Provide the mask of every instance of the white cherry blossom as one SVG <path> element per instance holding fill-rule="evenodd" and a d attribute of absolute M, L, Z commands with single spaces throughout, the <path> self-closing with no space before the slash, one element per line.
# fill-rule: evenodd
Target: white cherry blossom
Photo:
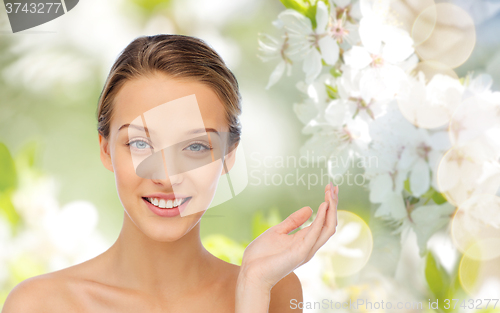
<path fill-rule="evenodd" d="M 281 78 L 286 70 L 288 76 L 292 75 L 291 74 L 292 68 L 292 62 L 288 54 L 287 47 L 288 49 L 288 38 L 287 34 L 284 34 L 278 39 L 266 34 L 259 34 L 259 40 L 258 38 L 259 48 L 259 54 L 257 55 L 262 61 L 266 62 L 270 61 L 279 60 L 277 65 L 271 74 L 267 86 L 266 84 L 266 89 L 268 89 L 273 85 L 277 83 Z M 278 20 L 273 24 L 277 27 L 281 29 L 283 28 L 279 20 Z"/>
<path fill-rule="evenodd" d="M 328 117 L 337 119 L 340 115 L 345 116 L 345 119 L 351 119 L 360 118 L 368 122 L 384 114 L 386 109 L 386 101 L 378 101 L 374 99 L 367 98 L 365 94 L 361 93 L 360 85 L 362 72 L 348 67 L 342 67 L 343 71 L 343 75 L 337 79 L 337 88 L 339 99 L 332 101 L 331 105 L 327 109 L 326 113 Z M 338 111 L 342 109 L 342 113 Z"/>
<path fill-rule="evenodd" d="M 378 4 L 385 1 L 361 1 L 361 6 L 363 15 L 359 25 L 359 33 L 361 41 L 361 45 L 354 46 L 349 50 L 344 53 L 345 64 L 350 67 L 364 71 L 361 80 L 361 91 L 366 99 L 389 100 L 397 94 L 401 86 L 401 83 L 405 81 L 407 77 L 400 65 L 414 53 L 413 41 L 409 34 L 404 30 L 393 25 L 387 23 L 386 18 L 387 14 L 385 6 Z M 378 8 L 381 5 L 383 9 Z"/>
<path fill-rule="evenodd" d="M 425 129 L 420 128 L 415 130 L 412 137 L 408 138 L 408 144 L 402 152 L 398 167 L 409 170 L 410 174 L 409 176 L 410 188 L 413 196 L 418 197 L 422 195 L 428 190 L 432 183 L 434 189 L 439 190 L 437 183 L 436 176 L 438 166 L 444 154 L 451 146 L 449 140 L 448 133 L 443 131 L 431 133 Z"/>
<path fill-rule="evenodd" d="M 483 74 L 473 78 L 471 74 L 461 79 L 437 73 L 430 77 L 424 77 L 429 73 L 413 72 L 420 60 L 414 49 L 414 42 L 409 33 L 400 26 L 392 0 L 329 0 L 328 9 L 323 1 L 318 1 L 316 15 L 317 27 L 313 28 L 310 19 L 295 10 L 284 11 L 278 19 L 288 37 L 286 53 L 290 60 L 301 60 L 306 79 L 296 86 L 307 97 L 294 105 L 293 109 L 304 126 L 302 133 L 310 136 L 300 150 L 302 155 L 313 155 L 327 158 L 328 173 L 333 178 L 344 174 L 352 163 L 344 161 L 362 157 L 365 163 L 364 178 L 369 180 L 368 188 L 370 202 L 378 205 L 374 216 L 388 221 L 395 234 L 414 234 L 421 256 L 425 255 L 430 238 L 449 223 L 456 206 L 477 194 L 500 194 L 500 92 L 491 91 L 492 81 L 491 76 Z M 284 63 L 273 71 L 272 80 L 278 80 L 286 69 Z M 324 273 L 329 272 L 328 265 L 322 264 Z M 448 202 L 441 203 L 439 192 Z M 354 256 L 355 251 L 343 251 Z M 323 69 L 330 73 L 321 75 Z M 279 49 L 267 49 L 276 53 Z"/>
<path fill-rule="evenodd" d="M 313 30 L 312 22 L 306 17 L 293 9 L 288 9 L 279 14 L 278 18 L 283 24 L 283 26 L 288 35 L 289 41 L 289 54 L 292 59 L 303 60 L 303 70 L 306 74 L 306 83 L 310 83 L 320 74 L 322 67 L 322 58 L 328 65 L 333 65 L 338 61 L 339 53 L 339 47 L 337 41 L 329 35 L 327 27 L 329 22 L 329 12 L 324 2 L 320 1 L 317 3 L 316 18 L 317 27 Z"/>
<path fill-rule="evenodd" d="M 365 170 L 365 176 L 370 179 L 369 187 L 370 191 L 370 202 L 381 204 L 376 213 L 376 216 L 385 216 L 393 220 L 400 220 L 407 216 L 406 208 L 402 194 L 404 183 L 410 170 L 409 168 L 400 166 L 403 151 L 411 145 L 410 138 L 415 135 L 415 128 L 402 116 L 393 103 L 389 112 L 382 117 L 374 121 L 370 125 L 370 134 L 372 141 L 369 150 L 365 153 L 367 158 L 371 157 L 376 159 L 376 164 L 371 163 Z"/>
<path fill-rule="evenodd" d="M 457 79 L 445 75 L 439 74 L 434 75 L 426 85 L 425 75 L 421 72 L 414 78 L 410 77 L 404 81 L 397 97 L 399 107 L 405 117 L 413 124 L 419 127 L 430 128 L 434 128 L 448 124 L 455 111 L 460 104 L 464 90 L 464 88 Z"/>
<path fill-rule="evenodd" d="M 417 243 L 419 247 L 420 256 L 424 257 L 427 250 L 427 244 L 432 235 L 449 223 L 452 215 L 456 209 L 454 206 L 447 202 L 440 205 L 425 205 L 417 207 L 412 207 L 410 204 L 408 210 L 409 214 L 403 219 L 399 231 L 404 231 L 412 228 L 417 237 Z"/>

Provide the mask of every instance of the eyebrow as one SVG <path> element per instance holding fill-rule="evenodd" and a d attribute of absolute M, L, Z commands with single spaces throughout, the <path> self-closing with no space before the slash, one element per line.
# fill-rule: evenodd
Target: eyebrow
<path fill-rule="evenodd" d="M 218 131 L 216 129 L 212 128 L 199 128 L 201 129 L 196 129 L 186 132 L 186 134 L 196 134 L 206 132 L 213 132 L 217 134 L 220 138 L 220 135 Z M 143 130 L 147 133 L 149 133 L 149 131 L 147 127 L 140 126 L 132 124 L 126 123 L 128 124 L 124 124 L 117 130 L 119 131 L 124 128 L 131 127 L 139 130 Z"/>
<path fill-rule="evenodd" d="M 197 129 L 186 132 L 186 134 L 194 134 L 206 132 L 215 132 L 220 138 L 220 135 L 218 131 L 213 128 L 199 128 L 201 129 Z"/>
<path fill-rule="evenodd" d="M 140 130 L 143 130 L 147 132 L 148 134 L 149 132 L 149 131 L 147 127 L 140 126 L 132 124 L 130 124 L 126 123 L 128 124 L 124 124 L 117 130 L 119 131 L 124 128 L 130 127 L 133 128 Z"/>

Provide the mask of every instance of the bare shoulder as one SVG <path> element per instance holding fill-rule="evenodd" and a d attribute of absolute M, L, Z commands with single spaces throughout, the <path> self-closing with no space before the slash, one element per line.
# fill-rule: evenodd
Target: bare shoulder
<path fill-rule="evenodd" d="M 269 313 L 294 312 L 302 312 L 302 310 L 298 310 L 292 303 L 298 303 L 303 301 L 302 286 L 299 279 L 295 273 L 291 272 L 277 283 L 271 290 L 271 297 L 270 302 Z"/>
<path fill-rule="evenodd" d="M 17 284 L 9 294 L 3 308 L 2 313 L 9 313 L 14 312 L 19 313 L 30 312 L 34 313 L 43 312 L 53 312 L 55 307 L 63 308 L 64 306 L 60 299 L 63 299 L 66 288 L 64 288 L 64 280 L 52 273 L 49 273 L 29 278 Z"/>
<path fill-rule="evenodd" d="M 297 308 L 296 304 L 303 301 L 302 285 L 299 279 L 295 273 L 292 272 L 283 278 L 271 289 L 270 300 L 269 313 L 282 313 L 291 312 L 295 313 L 302 312 L 302 310 Z M 228 282 L 229 281 L 233 291 L 236 287 L 236 283 L 240 270 L 240 266 L 228 263 L 224 261 L 224 267 L 227 274 Z"/>
<path fill-rule="evenodd" d="M 239 274 L 240 270 L 240 266 L 229 262 L 213 255 L 212 256 L 211 260 L 212 272 L 216 273 L 217 276 L 222 278 L 222 280 L 229 281 L 231 281 L 235 283 Z"/>
<path fill-rule="evenodd" d="M 12 289 L 7 298 L 1 313 L 9 313 L 13 312 L 20 313 L 28 312 L 35 313 L 49 312 L 53 313 L 62 312 L 75 311 L 77 300 L 80 300 L 82 287 L 87 280 L 85 274 L 90 262 L 88 261 L 63 269 L 30 278 L 21 282 Z"/>

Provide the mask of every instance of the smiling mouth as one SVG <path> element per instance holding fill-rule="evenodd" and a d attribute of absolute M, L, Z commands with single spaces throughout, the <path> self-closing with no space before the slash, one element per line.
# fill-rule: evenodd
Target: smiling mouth
<path fill-rule="evenodd" d="M 188 197 L 180 199 L 168 200 L 166 200 L 158 198 L 152 198 L 142 197 L 144 200 L 161 209 L 169 209 L 176 208 L 188 201 L 193 197 Z"/>

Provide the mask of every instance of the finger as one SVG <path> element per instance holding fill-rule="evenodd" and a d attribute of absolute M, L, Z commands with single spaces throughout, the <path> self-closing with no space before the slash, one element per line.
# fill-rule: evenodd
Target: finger
<path fill-rule="evenodd" d="M 303 224 L 309 219 L 312 214 L 312 209 L 309 207 L 303 207 L 290 215 L 283 221 L 279 224 L 275 226 L 277 233 L 287 234 L 291 232 L 296 229 Z"/>
<path fill-rule="evenodd" d="M 310 257 L 312 257 L 316 252 L 318 250 L 329 240 L 331 236 L 335 234 L 337 225 L 337 211 L 338 199 L 337 192 L 335 192 L 335 197 L 332 197 L 331 193 L 328 193 L 328 196 L 330 203 L 326 216 L 325 223 L 317 241 L 316 242 L 311 251 Z M 337 186 L 335 190 L 339 187 Z"/>
<path fill-rule="evenodd" d="M 329 205 L 328 202 L 324 202 L 319 206 L 317 215 L 316 215 L 315 219 L 310 226 L 309 226 L 304 229 L 308 229 L 307 233 L 305 234 L 304 241 L 306 244 L 312 248 L 315 243 L 316 242 L 323 227 L 325 220 L 326 211 L 327 211 Z"/>
<path fill-rule="evenodd" d="M 305 240 L 306 236 L 314 226 L 312 225 L 316 225 L 318 222 L 316 221 L 320 218 L 322 205 L 326 205 L 326 207 L 325 211 L 328 210 L 329 203 L 328 201 L 324 201 L 320 206 L 317 213 L 314 217 L 314 219 L 308 226 L 304 227 L 293 235 L 302 240 Z M 325 212 L 324 212 L 325 214 L 327 213 Z"/>
<path fill-rule="evenodd" d="M 325 193 L 330 190 L 331 186 L 331 182 L 325 186 Z"/>
<path fill-rule="evenodd" d="M 325 223 L 317 240 L 314 245 L 309 252 L 307 258 L 306 256 L 305 262 L 308 262 L 315 254 L 328 240 L 331 236 L 335 233 L 337 224 L 337 214 L 338 192 L 338 186 L 329 189 L 325 194 L 325 198 L 327 198 L 330 204 L 326 213 Z M 330 182 L 330 187 L 333 186 Z M 333 197 L 332 194 L 331 189 L 333 192 Z"/>
<path fill-rule="evenodd" d="M 334 197 L 335 193 L 336 187 L 334 187 L 332 182 L 330 182 L 326 185 L 325 190 L 325 202 L 327 202 L 329 201 L 329 197 L 328 196 L 331 192 Z"/>
<path fill-rule="evenodd" d="M 325 188 L 325 202 L 329 202 L 329 209 L 331 208 L 335 208 L 336 210 L 338 200 L 337 198 L 338 186 L 334 187 L 332 182 L 330 182 Z M 331 219 L 332 221 L 332 214 L 329 214 L 330 210 L 328 210 L 325 224 L 328 228 L 331 225 L 333 225 Z M 336 220 L 336 215 L 335 217 L 335 227 L 337 223 Z"/>
<path fill-rule="evenodd" d="M 338 200 L 338 196 L 337 189 L 338 191 L 338 186 L 334 187 L 332 187 L 329 192 L 328 192 L 324 195 L 328 198 L 329 204 L 329 209 L 327 213 L 325 224 L 325 228 L 335 228 L 337 225 L 337 212 Z"/>

